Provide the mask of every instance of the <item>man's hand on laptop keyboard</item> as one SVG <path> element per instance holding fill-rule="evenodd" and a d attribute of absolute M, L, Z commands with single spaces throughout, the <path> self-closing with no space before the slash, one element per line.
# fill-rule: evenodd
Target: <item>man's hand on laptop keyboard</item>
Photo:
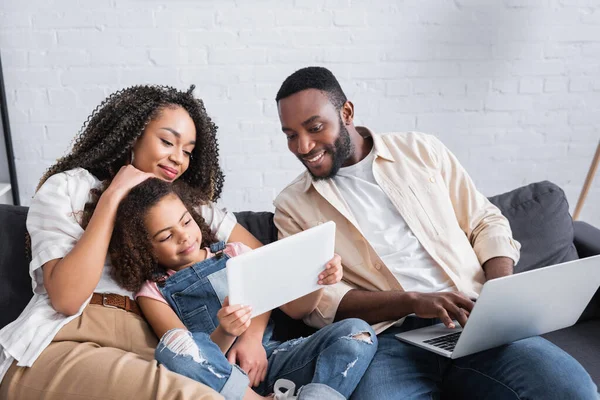
<path fill-rule="evenodd" d="M 458 321 L 462 327 L 465 325 L 472 309 L 475 303 L 472 300 L 460 293 L 449 292 L 439 293 L 422 293 L 412 292 L 412 308 L 417 316 L 423 318 L 438 318 L 449 328 L 456 328 L 453 319 Z"/>

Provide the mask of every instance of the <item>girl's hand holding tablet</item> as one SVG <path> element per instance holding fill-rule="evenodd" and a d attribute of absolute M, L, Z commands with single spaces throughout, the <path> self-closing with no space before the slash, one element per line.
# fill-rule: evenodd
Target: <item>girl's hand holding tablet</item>
<path fill-rule="evenodd" d="M 250 306 L 236 305 L 229 305 L 229 301 L 228 297 L 225 297 L 222 308 L 217 313 L 217 317 L 219 320 L 219 326 L 228 335 L 237 337 L 244 333 L 251 324 L 251 313 L 252 309 Z"/>
<path fill-rule="evenodd" d="M 319 275 L 318 279 L 318 285 L 332 285 L 336 283 L 340 282 L 343 276 L 343 268 L 341 262 L 341 258 L 338 254 L 334 254 L 334 257 L 329 261 L 325 267 L 324 271 Z"/>

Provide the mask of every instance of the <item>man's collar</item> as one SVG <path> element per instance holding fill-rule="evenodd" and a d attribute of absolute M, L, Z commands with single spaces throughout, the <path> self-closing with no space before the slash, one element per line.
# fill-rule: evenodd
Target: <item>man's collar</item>
<path fill-rule="evenodd" d="M 383 141 L 379 135 L 375 135 L 371 130 L 365 127 L 361 126 L 356 126 L 356 129 L 359 134 L 365 138 L 371 137 L 373 139 L 374 147 L 374 152 L 375 158 L 380 157 L 388 161 L 394 162 L 395 160 L 392 155 L 384 141 Z"/>
<path fill-rule="evenodd" d="M 303 192 L 307 192 L 308 190 L 311 186 L 313 182 L 313 178 L 307 168 L 305 172 L 304 171 L 305 179 L 303 188 Z"/>
<path fill-rule="evenodd" d="M 367 138 L 372 138 L 374 146 L 374 152 L 375 158 L 380 157 L 388 161 L 394 162 L 395 161 L 385 142 L 381 138 L 381 137 L 375 134 L 369 129 L 365 127 L 361 126 L 356 126 L 356 130 L 362 137 Z M 305 172 L 306 177 L 305 184 L 302 191 L 306 192 L 315 181 L 312 176 L 307 169 Z"/>

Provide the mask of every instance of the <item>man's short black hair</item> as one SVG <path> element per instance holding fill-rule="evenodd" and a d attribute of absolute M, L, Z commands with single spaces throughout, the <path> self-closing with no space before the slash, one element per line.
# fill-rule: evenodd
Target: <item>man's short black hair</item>
<path fill-rule="evenodd" d="M 276 96 L 276 102 L 277 102 L 294 94 L 307 89 L 315 89 L 320 90 L 326 93 L 330 101 L 338 111 L 344 105 L 347 99 L 339 83 L 331 71 L 323 67 L 311 66 L 313 67 L 306 67 L 296 71 L 283 82 Z"/>

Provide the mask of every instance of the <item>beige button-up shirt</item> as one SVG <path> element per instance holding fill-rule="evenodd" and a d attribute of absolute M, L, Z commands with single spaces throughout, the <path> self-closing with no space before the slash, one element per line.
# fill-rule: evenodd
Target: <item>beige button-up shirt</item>
<path fill-rule="evenodd" d="M 508 221 L 488 199 L 476 189 L 470 177 L 452 153 L 434 136 L 415 132 L 375 134 L 363 127 L 356 127 L 362 136 L 372 136 L 374 144 L 373 174 L 378 184 L 391 201 L 421 244 L 454 283 L 458 290 L 471 297 L 477 297 L 486 279 L 481 264 L 494 257 L 505 256 L 518 263 L 520 244 L 513 239 Z M 335 251 L 341 256 L 344 269 L 344 279 L 336 285 L 325 286 L 323 297 L 316 310 L 304 320 L 313 327 L 322 327 L 333 322 L 339 303 L 350 289 L 376 291 L 403 290 L 402 285 L 380 258 L 366 239 L 333 180 L 314 180 L 306 170 L 280 193 L 274 202 L 276 208 L 274 220 L 280 239 L 328 221 L 336 222 Z M 386 321 L 372 326 L 378 334 L 392 325 L 397 321 Z"/>

